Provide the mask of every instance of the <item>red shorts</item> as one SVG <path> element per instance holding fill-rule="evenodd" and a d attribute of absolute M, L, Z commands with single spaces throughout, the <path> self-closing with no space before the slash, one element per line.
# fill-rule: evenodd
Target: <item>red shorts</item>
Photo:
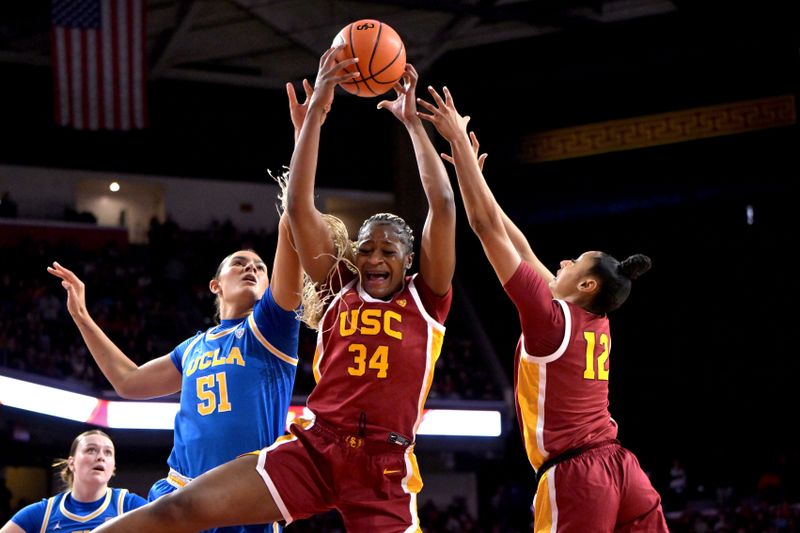
<path fill-rule="evenodd" d="M 659 496 L 633 454 L 618 444 L 611 444 L 591 449 L 575 457 L 557 464 L 544 473 L 538 485 L 534 503 L 534 531 L 563 532 L 638 532 L 659 533 L 668 531 Z"/>
<path fill-rule="evenodd" d="M 264 480 L 287 525 L 294 521 L 322 513 L 334 508 L 340 511 L 347 532 L 411 532 L 420 531 L 417 509 L 417 496 L 423 485 L 412 446 L 405 446 L 383 441 L 367 440 L 357 436 L 342 434 L 319 420 L 295 419 L 290 428 L 291 434 L 280 437 L 275 443 L 259 452 L 257 470 Z"/>

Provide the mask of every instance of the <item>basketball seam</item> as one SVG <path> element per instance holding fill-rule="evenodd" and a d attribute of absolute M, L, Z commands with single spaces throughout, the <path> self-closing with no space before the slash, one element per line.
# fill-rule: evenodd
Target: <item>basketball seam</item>
<path fill-rule="evenodd" d="M 378 31 L 373 43 L 373 49 L 371 53 L 369 63 L 365 67 L 370 75 L 365 77 L 362 69 L 360 63 L 356 63 L 356 68 L 361 79 L 339 83 L 343 86 L 348 86 L 356 92 L 352 94 L 358 95 L 363 91 L 360 84 L 364 84 L 364 90 L 370 92 L 374 96 L 378 96 L 383 93 L 375 92 L 368 82 L 382 86 L 388 85 L 392 86 L 400 79 L 402 78 L 402 74 L 396 79 L 388 81 L 381 81 L 376 78 L 386 71 L 396 62 L 400 55 L 405 49 L 404 43 L 401 40 L 401 45 L 396 52 L 394 57 L 382 69 L 377 72 L 373 73 L 372 68 L 375 56 L 379 45 L 384 23 L 379 22 Z M 352 58 L 356 56 L 353 35 L 353 23 L 351 23 L 348 29 L 350 54 Z"/>
<path fill-rule="evenodd" d="M 353 25 L 351 22 L 349 29 L 349 41 L 350 51 L 351 57 L 356 57 L 355 48 L 353 44 Z M 355 66 L 359 73 L 359 75 L 363 80 L 364 76 L 359 63 L 356 63 Z M 358 80 L 351 83 L 355 83 L 356 87 L 356 95 L 358 95 L 361 91 Z M 373 94 L 375 92 L 370 90 Z"/>

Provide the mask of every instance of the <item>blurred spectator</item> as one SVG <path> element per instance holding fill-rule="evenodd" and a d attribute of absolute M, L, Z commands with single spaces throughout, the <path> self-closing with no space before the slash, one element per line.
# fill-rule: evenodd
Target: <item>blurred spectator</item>
<path fill-rule="evenodd" d="M 11 197 L 9 191 L 4 191 L 0 197 L 0 218 L 17 218 L 18 214 L 18 208 L 17 204 Z"/>
<path fill-rule="evenodd" d="M 669 473 L 669 479 L 668 488 L 664 495 L 664 506 L 666 510 L 679 510 L 684 508 L 687 501 L 688 485 L 687 474 L 682 460 L 678 458 L 674 458 Z"/>

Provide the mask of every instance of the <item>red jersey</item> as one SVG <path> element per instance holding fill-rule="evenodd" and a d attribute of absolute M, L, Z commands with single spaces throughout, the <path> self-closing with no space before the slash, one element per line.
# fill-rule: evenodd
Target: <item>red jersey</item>
<path fill-rule="evenodd" d="M 345 285 L 329 305 L 320 324 L 313 369 L 317 384 L 307 401 L 308 408 L 323 420 L 345 431 L 386 441 L 388 433 L 395 433 L 413 442 L 432 381 L 435 364 L 440 353 L 445 330 L 443 323 L 450 309 L 452 290 L 443 296 L 436 296 L 419 276 L 406 276 L 403 288 L 387 301 L 371 298 L 355 280 Z"/>
<path fill-rule="evenodd" d="M 547 283 L 527 262 L 523 261 L 504 288 L 518 309 L 522 328 L 522 334 L 516 348 L 515 363 L 515 392 L 517 415 L 529 460 L 536 471 L 548 459 L 569 450 L 616 437 L 617 427 L 608 410 L 608 385 L 611 341 L 608 317 L 593 314 L 573 304 L 553 298 Z"/>

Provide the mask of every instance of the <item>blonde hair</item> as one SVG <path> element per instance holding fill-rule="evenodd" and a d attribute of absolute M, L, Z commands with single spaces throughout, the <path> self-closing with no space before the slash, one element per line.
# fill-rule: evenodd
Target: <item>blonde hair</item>
<path fill-rule="evenodd" d="M 55 460 L 52 466 L 57 472 L 65 488 L 70 490 L 73 488 L 74 480 L 74 472 L 69 469 L 69 458 L 65 459 L 61 458 L 56 460 Z M 99 435 L 109 439 L 110 442 L 111 440 L 108 434 L 98 429 L 92 429 L 84 432 L 75 437 L 70 448 L 69 457 L 71 458 L 75 456 L 78 446 L 83 439 L 91 435 Z"/>
<path fill-rule="evenodd" d="M 349 270 L 355 274 L 359 274 L 358 270 L 355 265 L 355 243 L 350 240 L 347 228 L 343 221 L 337 217 L 326 213 L 321 213 L 322 218 L 328 226 L 335 251 L 335 261 L 329 272 L 328 277 L 325 283 L 317 284 L 304 272 L 301 300 L 302 305 L 298 313 L 298 319 L 313 330 L 317 330 L 321 319 L 327 305 L 333 295 L 332 286 L 343 286 L 341 275 L 340 265 L 342 264 Z M 274 174 L 268 170 L 270 176 L 277 182 L 280 190 L 278 196 L 279 203 L 278 210 L 280 215 L 286 208 L 286 194 L 289 171 L 288 167 L 283 167 L 283 171 L 279 174 Z M 333 283 L 334 279 L 337 283 Z"/>

